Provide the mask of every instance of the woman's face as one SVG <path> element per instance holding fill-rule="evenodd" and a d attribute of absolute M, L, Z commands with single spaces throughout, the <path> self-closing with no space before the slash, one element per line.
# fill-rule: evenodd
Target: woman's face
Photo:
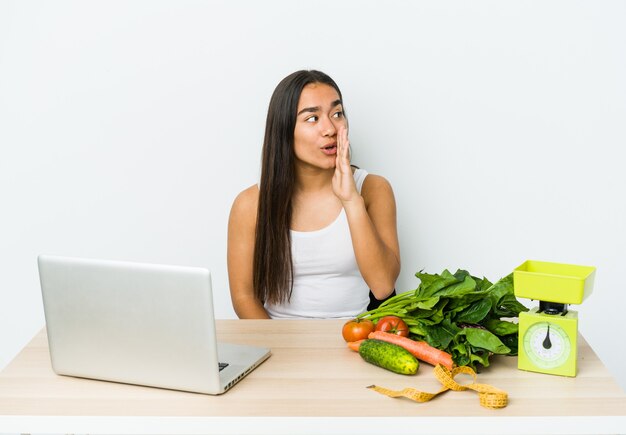
<path fill-rule="evenodd" d="M 337 92 L 332 86 L 320 83 L 310 83 L 303 88 L 298 104 L 296 124 L 294 132 L 294 148 L 297 164 L 324 169 L 334 168 L 336 163 L 337 143 L 337 133 L 342 126 L 347 128 L 347 122 L 344 116 L 342 102 Z"/>

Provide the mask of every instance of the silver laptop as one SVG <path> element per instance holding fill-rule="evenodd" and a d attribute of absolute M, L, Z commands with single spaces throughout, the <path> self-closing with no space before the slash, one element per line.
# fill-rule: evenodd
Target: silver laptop
<path fill-rule="evenodd" d="M 270 349 L 231 344 L 217 343 L 210 272 L 202 268 L 172 266 L 39 255 L 38 263 L 52 367 L 57 374 L 209 394 L 222 394 L 270 356 Z"/>

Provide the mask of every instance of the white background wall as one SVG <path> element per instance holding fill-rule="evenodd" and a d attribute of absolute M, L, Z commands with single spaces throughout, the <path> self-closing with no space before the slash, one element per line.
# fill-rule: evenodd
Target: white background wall
<path fill-rule="evenodd" d="M 494 280 L 505 275 L 527 258 L 598 266 L 594 294 L 579 307 L 581 331 L 624 388 L 626 294 L 622 269 L 626 245 L 623 152 L 626 141 L 626 3 L 614 1 L 434 2 L 320 1 L 315 2 L 267 1 L 65 1 L 45 2 L 0 0 L 0 368 L 6 364 L 44 324 L 36 264 L 36 254 L 45 253 L 202 266 L 213 269 L 217 317 L 234 317 L 229 297 L 225 256 L 227 218 L 234 195 L 257 180 L 267 102 L 278 80 L 297 69 L 316 68 L 331 74 L 342 88 L 351 126 L 354 163 L 390 179 L 396 193 L 403 268 L 397 287 L 401 292 L 418 287 L 414 272 L 462 268 Z"/>

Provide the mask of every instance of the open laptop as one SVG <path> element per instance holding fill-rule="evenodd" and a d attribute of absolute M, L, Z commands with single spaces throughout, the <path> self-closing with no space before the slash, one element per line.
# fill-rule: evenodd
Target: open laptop
<path fill-rule="evenodd" d="M 160 265 L 39 255 L 38 263 L 52 367 L 57 374 L 209 394 L 222 394 L 270 356 L 270 349 L 217 342 L 210 271 L 202 268 Z"/>

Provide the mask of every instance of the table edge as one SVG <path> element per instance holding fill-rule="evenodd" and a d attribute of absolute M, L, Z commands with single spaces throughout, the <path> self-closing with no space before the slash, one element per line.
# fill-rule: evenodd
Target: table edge
<path fill-rule="evenodd" d="M 112 417 L 88 416 L 0 416 L 0 433 L 70 433 L 111 434 L 180 434 L 261 435 L 287 435 L 298 434 L 307 435 L 341 433 L 358 433 L 362 435 L 378 435 L 392 431 L 396 435 L 415 434 L 418 427 L 420 433 L 439 434 L 461 433 L 466 434 L 528 434 L 531 427 L 532 433 L 558 434 L 605 434 L 626 433 L 626 416 L 581 416 L 501 417 L 495 414 L 489 417 L 459 417 L 453 416 L 423 417 L 208 417 Z"/>

